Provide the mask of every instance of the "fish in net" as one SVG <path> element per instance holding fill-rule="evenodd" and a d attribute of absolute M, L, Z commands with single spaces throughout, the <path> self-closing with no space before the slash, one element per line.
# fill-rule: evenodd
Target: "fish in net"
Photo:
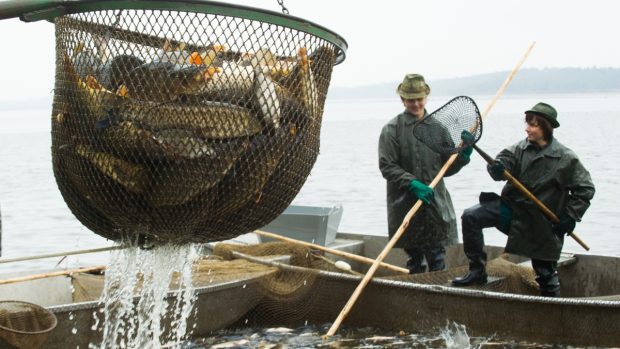
<path fill-rule="evenodd" d="M 337 35 L 319 27 L 317 31 L 304 31 L 305 27 L 279 15 L 239 11 L 234 15 L 212 6 L 192 4 L 187 11 L 157 9 L 157 2 L 134 5 L 143 8 L 116 10 L 76 11 L 54 18 L 56 30 L 56 79 L 52 117 L 52 158 L 55 177 L 63 198 L 76 217 L 92 231 L 108 239 L 182 243 L 214 241 L 228 239 L 261 227 L 272 221 L 289 205 L 304 183 L 318 155 L 323 108 L 333 66 L 343 60 L 346 43 Z"/>

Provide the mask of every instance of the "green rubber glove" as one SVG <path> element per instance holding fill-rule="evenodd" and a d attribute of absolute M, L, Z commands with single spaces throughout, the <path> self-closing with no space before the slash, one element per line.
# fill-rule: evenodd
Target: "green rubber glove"
<path fill-rule="evenodd" d="M 469 131 L 465 130 L 463 130 L 461 134 L 462 143 L 464 147 L 460 150 L 459 155 L 463 158 L 464 158 L 466 162 L 469 162 L 473 149 L 472 145 L 474 144 L 475 139 L 473 135 Z"/>
<path fill-rule="evenodd" d="M 434 196 L 433 189 L 418 180 L 415 179 L 410 182 L 409 186 L 409 190 L 414 194 L 415 194 L 417 198 L 421 200 L 428 205 Z"/>
<path fill-rule="evenodd" d="M 469 146 L 464 148 L 459 152 L 459 155 L 468 162 L 470 161 L 470 158 L 473 151 L 473 147 Z"/>
<path fill-rule="evenodd" d="M 463 146 L 470 146 L 474 144 L 475 140 L 475 138 L 473 134 L 466 130 L 463 130 L 461 134 L 461 139 L 463 142 Z"/>

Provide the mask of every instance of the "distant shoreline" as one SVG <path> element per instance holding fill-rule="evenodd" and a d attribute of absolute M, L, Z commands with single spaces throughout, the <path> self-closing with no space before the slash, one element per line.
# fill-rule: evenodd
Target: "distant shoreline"
<path fill-rule="evenodd" d="M 620 94 L 620 68 L 547 68 L 545 69 L 522 69 L 514 78 L 505 93 L 506 97 L 515 96 L 562 94 Z M 456 96 L 460 95 L 477 96 L 494 95 L 505 79 L 509 71 L 498 72 L 457 78 L 434 80 L 428 80 L 433 96 Z M 385 83 L 380 83 L 354 87 L 343 87 L 333 86 L 328 89 L 328 100 L 345 100 L 394 98 L 396 88 L 400 81 Z M 20 100 L 0 101 L 0 111 L 51 108 L 53 96 L 49 95 Z"/>
<path fill-rule="evenodd" d="M 506 91 L 506 95 L 562 94 L 607 93 L 613 94 L 620 93 L 620 68 L 549 68 L 545 69 L 522 69 L 515 77 Z M 427 81 L 433 95 L 449 96 L 466 95 L 494 95 L 505 79 L 509 71 L 477 75 L 466 77 Z M 355 87 L 332 87 L 329 91 L 329 98 L 336 99 L 367 98 L 392 98 L 395 94 L 395 90 L 400 81 Z"/>

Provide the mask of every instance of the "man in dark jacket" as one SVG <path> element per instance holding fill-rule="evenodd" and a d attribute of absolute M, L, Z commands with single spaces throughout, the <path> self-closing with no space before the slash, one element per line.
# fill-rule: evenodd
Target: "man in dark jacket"
<path fill-rule="evenodd" d="M 415 124 L 428 114 L 425 107 L 430 89 L 421 75 L 415 74 L 408 74 L 396 89 L 406 110 L 386 123 L 381 132 L 378 150 L 380 171 L 387 182 L 388 231 L 390 238 L 395 234 L 408 212 L 420 198 L 425 204 L 412 219 L 407 229 L 395 246 L 404 249 L 409 256 L 407 266 L 411 273 L 425 272 L 428 264 L 429 271 L 444 270 L 445 246 L 456 244 L 458 240 L 455 215 L 451 199 L 443 180 L 439 181 L 434 190 L 426 185 L 432 181 L 449 157 L 435 152 L 414 137 L 413 130 Z M 464 150 L 445 175 L 451 175 L 459 171 L 461 167 L 468 163 L 472 150 L 470 146 Z"/>
<path fill-rule="evenodd" d="M 544 204 L 560 218 L 559 224 L 552 224 L 537 206 L 509 182 L 504 187 L 500 196 L 493 193 L 481 193 L 479 204 L 465 210 L 462 216 L 464 250 L 469 260 L 469 271 L 465 276 L 456 278 L 451 282 L 456 286 L 463 286 L 487 283 L 487 275 L 485 270 L 486 256 L 483 250 L 484 242 L 482 228 L 495 227 L 508 236 L 505 252 L 530 257 L 542 296 L 558 297 L 560 293 L 560 282 L 556 269 L 556 265 L 562 249 L 565 235 L 571 233 L 586 211 L 595 192 L 595 188 L 589 174 L 573 151 L 563 145 L 553 137 L 553 129 L 561 126 L 557 120 L 557 111 L 551 106 L 545 103 L 539 103 L 525 113 L 527 138 L 500 152 L 494 164 L 486 166 L 492 178 L 497 181 L 504 180 L 504 169 L 510 173 Z"/>

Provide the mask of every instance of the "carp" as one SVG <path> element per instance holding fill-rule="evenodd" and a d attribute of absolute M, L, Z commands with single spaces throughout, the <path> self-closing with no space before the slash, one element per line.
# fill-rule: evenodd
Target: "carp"
<path fill-rule="evenodd" d="M 139 193 L 143 192 L 148 180 L 146 169 L 142 166 L 138 164 L 123 160 L 111 154 L 107 153 L 94 151 L 90 147 L 83 145 L 77 145 L 75 148 L 76 153 L 87 160 L 96 168 L 101 172 L 121 185 L 128 190 L 135 193 Z"/>
<path fill-rule="evenodd" d="M 170 129 L 178 129 L 191 130 L 201 137 L 211 139 L 223 139 L 254 135 L 262 130 L 260 123 L 249 109 L 224 102 L 211 102 L 207 101 L 200 103 L 171 102 L 163 103 L 144 101 L 129 100 L 117 108 L 112 109 L 106 118 L 101 122 L 102 128 L 125 121 L 130 121 L 145 129 L 155 131 Z"/>
<path fill-rule="evenodd" d="M 210 152 L 201 158 L 195 159 L 184 159 L 177 161 L 172 161 L 152 173 L 153 179 L 145 195 L 147 202 L 155 207 L 185 204 L 199 194 L 211 188 L 221 181 L 234 165 L 248 145 L 249 139 L 238 139 L 224 143 L 216 142 L 208 144 Z"/>
<path fill-rule="evenodd" d="M 217 71 L 214 67 L 203 65 L 182 65 L 169 62 L 161 61 L 146 63 L 131 70 L 123 79 L 128 92 L 128 96 L 135 99 L 154 101 L 172 101 L 177 99 L 181 94 L 193 91 L 210 79 Z"/>
<path fill-rule="evenodd" d="M 288 150 L 294 137 L 291 131 L 281 126 L 272 135 L 260 134 L 253 137 L 249 146 L 226 176 L 217 186 L 213 188 L 215 192 L 209 190 L 208 195 L 217 198 L 216 205 L 204 213 L 216 218 L 235 211 L 249 202 L 259 200 L 264 186 L 280 163 L 281 159 Z"/>
<path fill-rule="evenodd" d="M 95 75 L 103 86 L 107 89 L 115 92 L 121 85 L 125 84 L 125 80 L 129 73 L 131 71 L 143 65 L 145 63 L 140 58 L 130 55 L 123 54 L 114 57 L 101 66 Z"/>

